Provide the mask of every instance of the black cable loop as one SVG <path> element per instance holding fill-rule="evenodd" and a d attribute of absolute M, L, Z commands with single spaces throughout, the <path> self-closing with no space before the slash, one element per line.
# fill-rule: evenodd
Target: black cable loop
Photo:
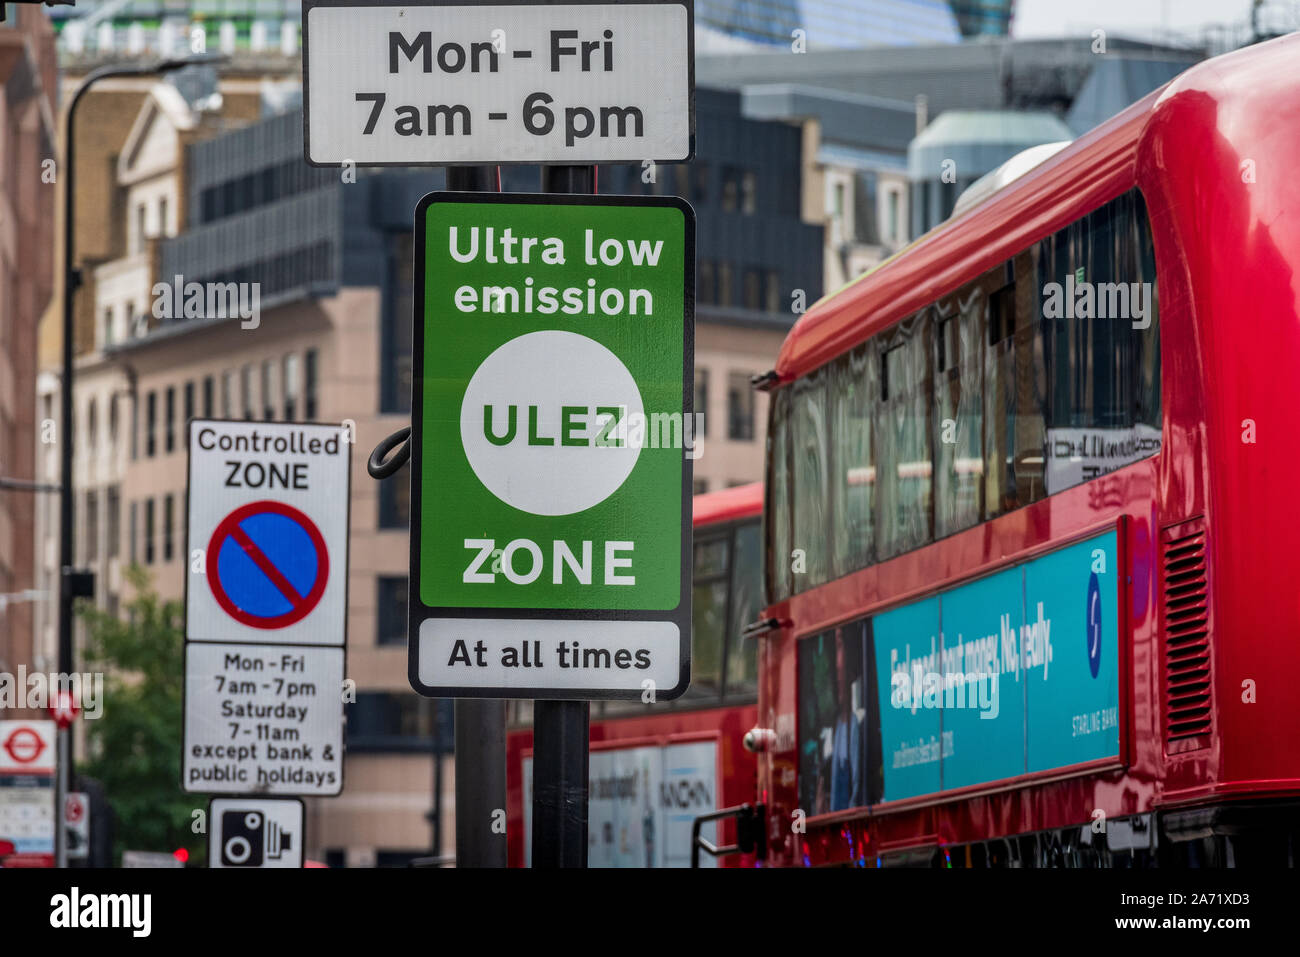
<path fill-rule="evenodd" d="M 407 426 L 390 435 L 378 443 L 372 452 L 367 463 L 367 469 L 370 476 L 377 480 L 387 479 L 397 472 L 410 459 L 411 449 L 410 439 L 411 427 Z M 400 449 L 385 462 L 385 457 L 400 444 Z"/>

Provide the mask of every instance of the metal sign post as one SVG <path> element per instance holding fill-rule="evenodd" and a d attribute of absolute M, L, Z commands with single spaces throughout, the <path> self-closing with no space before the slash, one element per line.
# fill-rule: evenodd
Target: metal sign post
<path fill-rule="evenodd" d="M 495 810 L 506 806 L 506 737 L 505 702 L 500 699 L 455 699 L 454 710 L 456 816 L 456 862 L 458 867 L 504 868 L 507 863 L 507 844 L 504 830 L 494 830 Z M 472 192 L 495 192 L 499 190 L 498 169 L 492 166 L 448 167 L 447 184 L 449 190 Z M 434 761 L 441 762 L 435 739 Z M 475 808 L 474 813 L 465 813 L 467 808 Z M 441 776 L 435 774 L 435 788 Z"/>

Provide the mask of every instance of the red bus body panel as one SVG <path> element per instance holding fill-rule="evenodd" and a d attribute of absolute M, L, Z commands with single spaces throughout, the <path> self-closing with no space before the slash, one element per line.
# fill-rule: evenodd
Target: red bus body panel
<path fill-rule="evenodd" d="M 1295 440 L 1295 412 L 1300 391 L 1300 182 L 1293 165 L 1300 152 L 1300 35 L 1292 35 L 1206 62 L 1189 70 L 865 277 L 814 307 L 792 329 L 775 367 L 780 385 L 807 373 L 1136 185 L 1147 201 L 1157 265 L 1162 368 L 1163 440 L 1158 455 L 768 608 L 784 627 L 761 639 L 759 709 L 762 726 L 776 730 L 776 747 L 759 761 L 759 797 L 768 807 L 769 864 L 871 863 L 888 851 L 976 841 L 1090 822 L 1098 808 L 1111 817 L 1241 797 L 1300 796 L 1300 694 L 1293 679 L 1300 664 L 1300 455 Z M 1121 594 L 1121 757 L 1106 768 L 1074 768 L 808 819 L 806 835 L 791 828 L 797 807 L 797 640 L 1118 525 L 1119 558 L 1129 582 Z M 1163 678 L 1161 533 L 1196 518 L 1207 533 L 1212 697 L 1212 730 L 1199 741 L 1166 743 Z"/>

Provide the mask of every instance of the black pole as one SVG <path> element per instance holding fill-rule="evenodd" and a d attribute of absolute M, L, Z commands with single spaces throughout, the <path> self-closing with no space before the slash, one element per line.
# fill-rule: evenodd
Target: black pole
<path fill-rule="evenodd" d="M 441 701 L 433 701 L 432 755 L 433 761 L 433 794 L 431 818 L 432 831 L 431 856 L 436 859 L 442 856 L 442 801 L 443 781 L 442 740 L 443 732 L 441 718 Z"/>
<path fill-rule="evenodd" d="M 506 805 L 505 748 L 505 701 L 498 699 L 456 699 L 454 705 L 456 824 L 456 867 L 503 868 L 507 866 L 507 844 L 503 821 Z M 496 166 L 447 167 L 447 190 L 474 192 L 499 192 L 499 172 Z"/>
<path fill-rule="evenodd" d="M 588 861 L 589 705 L 587 701 L 539 701 L 534 706 L 533 808 L 532 865 L 537 868 L 586 868 Z M 543 167 L 541 188 L 544 193 L 594 193 L 596 189 L 596 167 L 568 166 Z"/>

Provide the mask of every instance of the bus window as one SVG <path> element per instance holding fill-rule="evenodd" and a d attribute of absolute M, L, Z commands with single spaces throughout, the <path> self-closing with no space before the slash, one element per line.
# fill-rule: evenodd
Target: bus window
<path fill-rule="evenodd" d="M 1029 249 L 1005 264 L 1005 285 L 990 296 L 988 341 L 985 359 L 985 502 L 987 519 L 1029 504 L 1044 497 L 1044 423 L 1041 397 L 1045 375 L 1038 332 L 1038 295 L 1032 283 L 1015 278 L 1036 275 L 1037 248 Z"/>
<path fill-rule="evenodd" d="M 765 536 L 768 546 L 769 565 L 766 578 L 768 603 L 776 603 L 789 597 L 792 593 L 790 526 L 791 515 L 789 450 L 790 412 L 790 389 L 780 389 L 773 395 L 771 405 L 771 426 L 768 437 L 768 506 L 764 512 Z"/>
<path fill-rule="evenodd" d="M 758 619 L 762 606 L 759 586 L 761 573 L 761 542 L 759 525 L 753 521 L 736 527 L 735 533 L 731 574 L 730 614 L 725 693 L 728 697 L 757 694 L 757 641 L 741 638 L 742 628 Z"/>
<path fill-rule="evenodd" d="M 1150 387 L 1157 379 L 1159 345 L 1154 272 L 1147 271 L 1153 259 L 1144 203 L 1135 189 L 1045 239 L 1040 245 L 1038 285 L 1042 292 L 1042 347 L 1047 371 L 1045 467 L 1046 492 L 1050 495 L 1159 452 L 1161 437 L 1158 392 Z"/>
<path fill-rule="evenodd" d="M 693 698 L 719 696 L 721 689 L 723 636 L 727 626 L 730 543 L 727 535 L 698 540 L 695 544 L 691 681 L 687 696 Z"/>
<path fill-rule="evenodd" d="M 790 560 L 798 590 L 829 582 L 831 565 L 827 537 L 830 526 L 829 503 L 830 475 L 826 388 L 828 373 L 824 366 L 796 382 L 793 387 L 793 524 L 791 550 L 795 553 Z"/>
<path fill-rule="evenodd" d="M 875 501 L 876 475 L 873 441 L 873 418 L 875 411 L 876 379 L 870 344 L 865 344 L 833 363 L 830 374 L 830 410 L 834 447 L 833 513 L 839 517 L 830 528 L 833 557 L 833 574 L 838 577 L 868 565 L 874 557 Z"/>
<path fill-rule="evenodd" d="M 927 310 L 878 336 L 881 375 L 880 388 L 881 419 L 878 440 L 879 522 L 877 536 L 880 558 L 891 557 L 928 542 L 933 538 L 931 501 L 932 493 L 930 369 L 929 324 Z"/>
<path fill-rule="evenodd" d="M 940 440 L 935 443 L 935 536 L 943 537 L 974 525 L 982 520 L 982 345 L 987 291 L 979 280 L 963 288 L 945 304 L 938 315 L 935 327 L 936 354 L 934 381 L 934 413 Z"/>

